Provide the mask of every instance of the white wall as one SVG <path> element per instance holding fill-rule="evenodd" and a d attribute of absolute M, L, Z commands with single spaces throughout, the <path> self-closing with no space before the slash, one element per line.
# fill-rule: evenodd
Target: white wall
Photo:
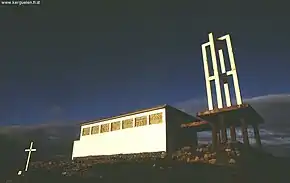
<path fill-rule="evenodd" d="M 151 152 L 166 151 L 166 122 L 165 109 L 161 109 L 153 111 L 124 117 L 98 123 L 96 124 L 100 125 L 105 123 L 119 121 L 137 117 L 162 112 L 163 114 L 163 122 L 160 124 L 155 124 L 149 125 L 147 120 L 147 126 L 134 127 L 126 129 L 122 129 L 115 131 L 108 132 L 91 135 L 83 136 L 80 137 L 80 140 L 74 141 L 73 151 L 72 158 L 76 157 L 103 155 L 122 154 L 120 153 L 126 154 L 146 152 Z M 95 124 L 89 125 L 84 125 L 81 129 L 88 127 L 94 126 Z"/>

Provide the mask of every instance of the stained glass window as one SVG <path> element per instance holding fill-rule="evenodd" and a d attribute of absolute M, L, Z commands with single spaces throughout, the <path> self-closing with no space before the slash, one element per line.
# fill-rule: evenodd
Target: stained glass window
<path fill-rule="evenodd" d="M 109 132 L 109 125 L 111 124 L 108 123 L 106 124 L 102 124 L 101 127 L 101 133 L 108 132 Z"/>
<path fill-rule="evenodd" d="M 144 126 L 147 125 L 147 116 L 142 116 L 140 117 L 136 117 L 135 120 L 135 125 L 136 127 L 140 126 Z"/>
<path fill-rule="evenodd" d="M 122 129 L 131 128 L 133 127 L 133 119 L 126 119 L 128 120 L 123 120 L 122 123 Z"/>
<path fill-rule="evenodd" d="M 149 117 L 149 124 L 157 124 L 162 123 L 162 112 L 159 113 L 153 114 L 152 113 Z"/>
<path fill-rule="evenodd" d="M 118 122 L 115 122 L 111 123 L 111 131 L 115 131 L 120 129 L 121 125 L 119 120 Z"/>
<path fill-rule="evenodd" d="M 90 127 L 86 127 L 88 128 L 83 128 L 82 132 L 82 136 L 90 135 Z"/>
<path fill-rule="evenodd" d="M 94 125 L 91 129 L 91 134 L 98 134 L 99 132 L 99 126 L 97 124 L 95 127 Z"/>

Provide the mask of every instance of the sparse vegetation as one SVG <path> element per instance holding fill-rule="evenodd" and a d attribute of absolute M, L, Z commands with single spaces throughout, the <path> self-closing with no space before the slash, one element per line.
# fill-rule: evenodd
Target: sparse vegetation
<path fill-rule="evenodd" d="M 20 177 L 15 176 L 11 178 L 11 182 L 21 182 L 25 181 L 30 183 L 47 182 L 79 182 L 83 183 L 90 182 L 147 182 L 154 182 L 158 183 L 167 182 L 203 182 L 216 183 L 220 182 L 227 183 L 233 183 L 270 182 L 268 183 L 284 182 L 290 178 L 287 173 L 290 160 L 277 158 L 263 152 L 252 149 L 245 149 L 241 143 L 234 144 L 224 144 L 218 153 L 210 152 L 210 145 L 204 145 L 200 146 L 195 149 L 188 147 L 183 148 L 178 151 L 171 157 L 165 156 L 165 153 L 147 153 L 124 155 L 119 155 L 81 158 L 73 161 L 65 161 L 61 160 L 49 161 L 41 161 L 33 162 L 28 173 Z M 197 157 L 200 158 L 196 161 Z"/>

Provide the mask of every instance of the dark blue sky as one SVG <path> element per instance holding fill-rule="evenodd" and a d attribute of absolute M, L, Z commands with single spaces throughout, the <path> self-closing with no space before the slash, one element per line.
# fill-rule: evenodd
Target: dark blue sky
<path fill-rule="evenodd" d="M 212 31 L 216 37 L 227 33 L 231 33 L 242 93 L 246 97 L 277 93 L 289 93 L 290 89 L 289 81 L 290 75 L 289 45 L 290 39 L 289 13 L 285 12 L 282 4 L 278 7 L 271 4 L 226 4 L 221 3 L 210 6 L 209 2 L 199 3 L 193 3 L 189 1 L 178 1 L 174 3 L 170 1 L 143 1 L 104 1 L 89 5 L 74 0 L 69 2 L 54 2 L 42 1 L 42 5 L 37 7 L 1 7 L 0 24 L 0 124 L 20 124 L 48 122 L 54 120 L 84 120 L 113 115 L 141 108 L 167 103 L 172 104 L 192 98 L 202 98 L 206 97 L 200 45 L 208 40 L 208 33 Z M 228 7 L 234 8 L 229 11 Z"/>

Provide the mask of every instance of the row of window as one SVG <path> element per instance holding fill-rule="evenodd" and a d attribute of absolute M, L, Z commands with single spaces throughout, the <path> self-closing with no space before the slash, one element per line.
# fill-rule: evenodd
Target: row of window
<path fill-rule="evenodd" d="M 112 131 L 120 130 L 122 126 L 122 129 L 132 128 L 133 126 L 133 118 L 130 119 L 128 119 L 121 121 L 117 121 L 109 123 L 102 124 L 100 125 L 96 125 L 91 127 L 83 128 L 82 132 L 82 136 L 90 135 Z M 149 125 L 153 124 L 157 124 L 162 123 L 162 113 L 155 113 L 157 114 L 153 114 L 149 115 Z M 140 117 L 136 117 L 135 120 L 135 127 L 143 126 L 147 125 L 147 116 L 142 116 Z"/>

